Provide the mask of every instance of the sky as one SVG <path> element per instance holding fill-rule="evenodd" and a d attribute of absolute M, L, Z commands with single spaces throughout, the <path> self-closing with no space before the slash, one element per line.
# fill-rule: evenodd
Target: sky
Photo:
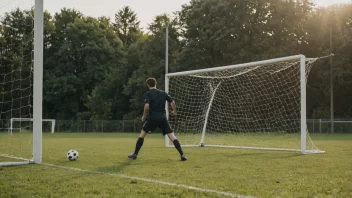
<path fill-rule="evenodd" d="M 172 13 L 176 11 L 181 10 L 181 6 L 186 3 L 190 2 L 190 0 L 44 0 L 44 9 L 48 11 L 53 14 L 60 11 L 60 9 L 64 7 L 77 9 L 85 15 L 88 15 L 93 17 L 106 16 L 114 20 L 114 14 L 120 9 L 124 6 L 129 6 L 136 12 L 139 19 L 140 19 L 142 28 L 146 31 L 146 28 L 153 20 L 155 16 L 164 13 L 172 15 Z M 0 14 L 11 10 L 16 7 L 20 7 L 24 9 L 27 9 L 34 5 L 34 0 L 0 0 Z M 347 3 L 352 1 L 352 0 L 315 0 L 315 3 L 320 6 L 325 6 L 337 3 Z"/>
<path fill-rule="evenodd" d="M 343 3 L 347 3 L 352 2 L 351 0 L 315 0 L 315 3 L 320 6 L 327 6 L 333 4 Z"/>

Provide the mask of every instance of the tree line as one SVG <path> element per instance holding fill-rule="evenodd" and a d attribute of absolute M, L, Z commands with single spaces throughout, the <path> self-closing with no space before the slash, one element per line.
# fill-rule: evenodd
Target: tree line
<path fill-rule="evenodd" d="M 47 12 L 44 13 L 44 62 L 43 117 L 59 119 L 104 120 L 132 119 L 139 118 L 142 112 L 143 95 L 146 90 L 145 79 L 152 76 L 157 79 L 159 88 L 164 89 L 165 59 L 165 29 L 167 24 L 169 31 L 169 72 L 174 72 L 214 67 L 300 54 L 310 57 L 319 57 L 334 53 L 333 63 L 335 118 L 352 118 L 352 4 L 335 5 L 328 7 L 316 7 L 311 0 L 192 0 L 170 16 L 165 14 L 157 15 L 148 26 L 148 31 L 143 31 L 137 14 L 129 7 L 124 7 L 116 12 L 114 20 L 104 16 L 96 18 L 86 16 L 77 10 L 65 8 L 53 15 Z M 14 69 L 21 68 L 22 74 L 16 75 L 24 75 L 31 72 L 30 63 L 33 57 L 33 10 L 24 10 L 16 9 L 2 15 L 0 22 L 0 83 L 0 96 L 5 97 L 5 82 L 9 72 Z M 330 104 L 330 63 L 328 58 L 314 64 L 308 79 L 307 90 L 307 108 L 308 118 L 329 118 Z M 333 48 L 330 50 L 330 33 L 332 37 Z M 2 112 L 6 107 L 9 103 L 2 103 Z M 16 88 L 16 81 L 11 86 Z"/>

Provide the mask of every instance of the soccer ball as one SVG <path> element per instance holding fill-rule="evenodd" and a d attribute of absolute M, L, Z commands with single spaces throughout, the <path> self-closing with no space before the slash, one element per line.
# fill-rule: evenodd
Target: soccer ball
<path fill-rule="evenodd" d="M 78 159 L 79 155 L 77 151 L 75 150 L 69 150 L 67 153 L 67 158 L 71 161 L 76 161 L 74 160 Z"/>

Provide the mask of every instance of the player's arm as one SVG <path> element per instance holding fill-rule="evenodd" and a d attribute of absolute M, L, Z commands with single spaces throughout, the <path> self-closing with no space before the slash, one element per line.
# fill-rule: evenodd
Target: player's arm
<path fill-rule="evenodd" d="M 143 116 L 142 115 L 142 120 L 143 122 L 146 118 L 149 111 L 149 105 L 150 99 L 148 94 L 145 94 L 145 97 L 144 104 L 145 102 Z"/>
<path fill-rule="evenodd" d="M 171 114 L 173 115 L 177 115 L 176 109 L 176 105 L 174 100 L 167 94 L 166 99 L 170 104 L 172 108 Z"/>
<path fill-rule="evenodd" d="M 149 110 L 149 105 L 147 102 L 144 106 L 144 111 L 142 119 L 143 122 L 145 120 Z"/>
<path fill-rule="evenodd" d="M 171 113 L 173 114 L 171 115 L 177 115 L 176 108 L 176 106 L 175 101 L 173 101 L 170 103 L 172 108 L 173 109 Z"/>

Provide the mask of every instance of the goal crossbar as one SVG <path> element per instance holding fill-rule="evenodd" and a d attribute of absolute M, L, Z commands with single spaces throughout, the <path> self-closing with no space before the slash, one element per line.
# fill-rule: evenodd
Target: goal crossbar
<path fill-rule="evenodd" d="M 233 69 L 241 68 L 246 67 L 259 66 L 266 65 L 279 62 L 290 61 L 304 59 L 305 61 L 306 57 L 303 55 L 293 55 L 295 56 L 290 56 L 286 57 L 271 59 L 267 60 L 259 61 L 252 62 L 239 64 L 233 65 L 216 67 L 203 69 L 187 71 L 181 72 L 169 73 L 165 75 L 166 77 L 185 76 L 194 74 L 205 73 L 209 72 L 226 70 Z"/>

